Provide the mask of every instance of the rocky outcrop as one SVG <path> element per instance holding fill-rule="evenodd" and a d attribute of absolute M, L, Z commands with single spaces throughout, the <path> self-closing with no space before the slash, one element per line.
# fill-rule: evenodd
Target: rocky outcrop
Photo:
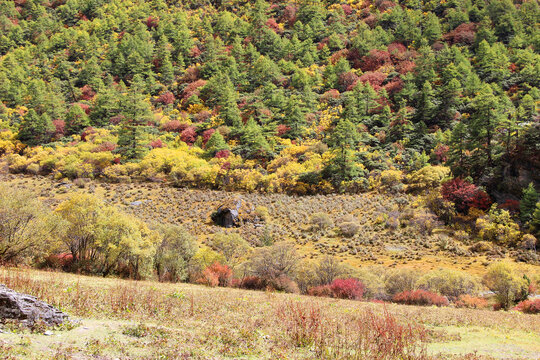
<path fill-rule="evenodd" d="M 50 326 L 58 325 L 68 320 L 68 316 L 52 306 L 40 300 L 33 296 L 22 294 L 8 288 L 0 283 L 0 323 L 9 320 L 15 320 L 27 326 L 33 326 L 38 320 Z"/>

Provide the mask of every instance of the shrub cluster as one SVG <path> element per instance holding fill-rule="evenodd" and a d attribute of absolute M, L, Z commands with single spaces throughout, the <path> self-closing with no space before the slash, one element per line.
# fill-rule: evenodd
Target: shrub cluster
<path fill-rule="evenodd" d="M 418 289 L 420 290 L 406 291 L 402 292 L 395 295 L 392 299 L 394 302 L 402 304 L 411 305 L 432 306 L 430 305 L 439 306 L 445 306 L 449 305 L 449 301 L 446 297 L 424 290 Z"/>

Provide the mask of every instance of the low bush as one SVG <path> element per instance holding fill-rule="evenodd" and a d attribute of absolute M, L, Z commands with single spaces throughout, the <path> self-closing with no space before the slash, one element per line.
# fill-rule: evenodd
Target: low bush
<path fill-rule="evenodd" d="M 446 306 L 450 303 L 446 297 L 428 291 L 419 289 L 419 290 L 410 291 L 406 291 L 399 293 L 394 296 L 392 300 L 397 303 L 409 305 L 414 305 L 429 306 L 433 305 L 438 306 Z"/>
<path fill-rule="evenodd" d="M 540 299 L 535 299 L 533 300 L 525 300 L 519 303 L 515 308 L 515 309 L 524 313 L 531 314 L 540 314 Z"/>
<path fill-rule="evenodd" d="M 448 297 L 457 298 L 461 295 L 466 294 L 471 295 L 479 290 L 479 282 L 476 278 L 465 272 L 451 269 L 437 269 L 429 272 L 421 277 L 417 282 L 417 287 L 426 290 L 435 292 Z"/>
<path fill-rule="evenodd" d="M 232 271 L 227 265 L 223 265 L 218 262 L 214 262 L 213 264 L 206 268 L 203 272 L 201 276 L 197 281 L 197 283 L 206 285 L 214 287 L 219 286 L 226 287 L 231 283 L 232 277 Z"/>
<path fill-rule="evenodd" d="M 454 303 L 456 307 L 461 308 L 486 309 L 489 305 L 486 299 L 480 297 L 476 297 L 466 294 L 465 295 L 461 295 L 458 300 Z"/>
<path fill-rule="evenodd" d="M 313 287 L 308 290 L 308 294 L 312 296 L 327 297 L 331 297 L 335 298 L 355 300 L 356 299 L 361 299 L 364 292 L 364 286 L 359 280 L 352 278 L 346 279 L 336 279 L 330 284 L 317 286 Z"/>
<path fill-rule="evenodd" d="M 356 279 L 352 278 L 346 279 L 336 279 L 330 284 L 330 288 L 332 291 L 334 297 L 344 299 L 360 299 L 362 296 L 364 291 L 364 287 L 362 283 Z"/>
<path fill-rule="evenodd" d="M 241 279 L 239 284 L 238 287 L 249 290 L 264 290 L 267 286 L 267 281 L 257 276 L 247 276 L 242 279 Z"/>
<path fill-rule="evenodd" d="M 329 285 L 319 285 L 321 286 L 316 286 L 311 288 L 307 290 L 308 295 L 312 296 L 325 297 L 333 297 L 333 292 Z"/>

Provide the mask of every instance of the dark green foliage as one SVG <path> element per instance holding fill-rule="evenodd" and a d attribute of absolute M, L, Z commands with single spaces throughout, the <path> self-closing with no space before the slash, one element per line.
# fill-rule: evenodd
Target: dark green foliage
<path fill-rule="evenodd" d="M 46 142 L 50 139 L 52 134 L 54 131 L 54 127 L 48 115 L 46 114 L 38 115 L 34 109 L 30 109 L 21 122 L 18 137 L 19 140 L 29 145 L 38 145 Z"/>
<path fill-rule="evenodd" d="M 527 223 L 532 219 L 535 208 L 537 203 L 539 199 L 539 195 L 534 186 L 531 182 L 528 187 L 523 190 L 523 194 L 520 203 L 520 218 L 523 223 Z"/>

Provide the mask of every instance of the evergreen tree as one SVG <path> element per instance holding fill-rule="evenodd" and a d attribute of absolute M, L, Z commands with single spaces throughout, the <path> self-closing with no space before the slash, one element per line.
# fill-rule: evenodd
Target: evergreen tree
<path fill-rule="evenodd" d="M 50 138 L 54 131 L 54 125 L 47 114 L 38 115 L 34 109 L 30 109 L 21 122 L 18 134 L 18 139 L 27 144 L 32 146 L 41 144 L 47 142 Z"/>
<path fill-rule="evenodd" d="M 333 182 L 338 184 L 342 181 L 351 180 L 358 174 L 358 169 L 353 160 L 353 155 L 360 138 L 356 126 L 349 120 L 341 119 L 331 134 L 328 143 L 333 150 L 335 155 L 328 169 L 332 175 Z"/>
<path fill-rule="evenodd" d="M 117 150 L 126 160 L 133 159 L 140 159 L 144 154 L 146 150 L 142 143 L 144 140 L 144 133 L 148 122 L 152 120 L 152 113 L 149 103 L 145 99 L 141 92 L 144 87 L 143 79 L 136 75 L 127 96 L 123 97 L 121 105 L 122 111 L 121 113 L 123 117 L 118 134 L 118 146 Z"/>
<path fill-rule="evenodd" d="M 486 165 L 490 167 L 493 166 L 493 140 L 497 129 L 501 121 L 502 116 L 500 112 L 500 102 L 494 94 L 492 89 L 489 85 L 485 84 L 478 95 L 473 99 L 472 106 L 473 112 L 471 115 L 470 122 L 468 127 L 471 133 L 472 140 L 475 142 L 475 147 L 479 149 L 483 148 L 486 154 Z"/>
<path fill-rule="evenodd" d="M 288 101 L 285 110 L 285 124 L 289 127 L 289 131 L 286 133 L 286 137 L 292 139 L 296 139 L 301 137 L 305 130 L 306 121 L 305 116 L 305 111 L 302 106 L 300 106 L 298 98 L 295 96 L 291 96 Z"/>
<path fill-rule="evenodd" d="M 249 118 L 246 124 L 242 130 L 241 139 L 242 144 L 239 148 L 240 151 L 245 158 L 264 158 L 268 156 L 271 150 L 270 146 L 264 136 L 261 128 L 256 122 L 253 118 Z"/>
<path fill-rule="evenodd" d="M 209 139 L 205 145 L 206 153 L 208 156 L 212 157 L 218 152 L 222 150 L 226 150 L 230 149 L 220 132 L 216 131 L 215 131 Z"/>
<path fill-rule="evenodd" d="M 539 195 L 534 186 L 533 183 L 530 183 L 527 188 L 523 188 L 522 197 L 520 203 L 520 217 L 521 221 L 525 224 L 531 220 L 536 207 L 536 205 L 539 199 Z"/>
<path fill-rule="evenodd" d="M 73 134 L 78 134 L 84 129 L 90 125 L 90 120 L 88 116 L 81 107 L 77 104 L 73 104 L 66 115 L 65 126 L 66 134 L 70 135 Z"/>

